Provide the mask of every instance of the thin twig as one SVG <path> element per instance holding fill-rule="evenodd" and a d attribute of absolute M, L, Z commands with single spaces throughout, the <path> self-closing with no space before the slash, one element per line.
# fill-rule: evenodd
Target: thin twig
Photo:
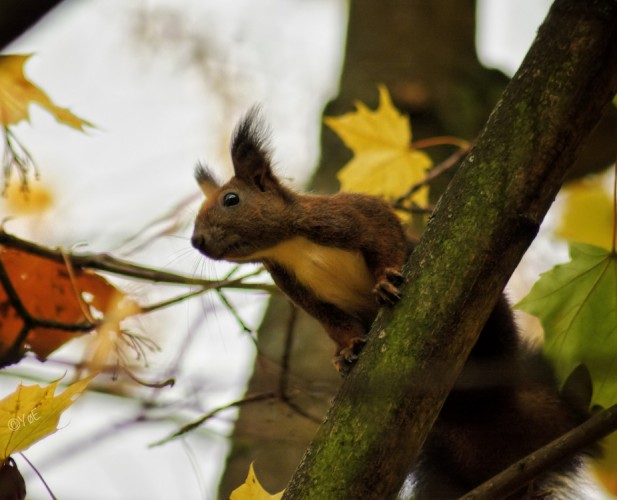
<path fill-rule="evenodd" d="M 229 301 L 225 295 L 220 289 L 216 289 L 216 292 L 219 297 L 224 305 L 239 325 L 242 330 L 253 337 L 254 331 L 246 325 L 236 309 Z"/>
<path fill-rule="evenodd" d="M 8 126 L 3 126 L 2 129 L 4 137 L 4 150 L 3 163 L 4 183 L 3 192 L 4 194 L 9 186 L 13 166 L 17 169 L 19 175 L 21 180 L 21 189 L 23 193 L 28 193 L 28 171 L 31 166 L 34 171 L 35 178 L 39 178 L 39 173 L 36 165 L 30 153 L 12 132 Z"/>
<path fill-rule="evenodd" d="M 185 294 L 180 295 L 176 297 L 153 304 L 147 306 L 141 307 L 141 313 L 148 313 L 174 305 L 183 301 L 202 294 L 209 290 L 206 288 L 199 288 L 198 290 L 194 290 Z"/>
<path fill-rule="evenodd" d="M 441 163 L 430 171 L 424 179 L 410 187 L 408 191 L 394 201 L 394 207 L 398 209 L 404 209 L 404 202 L 410 198 L 414 194 L 423 187 L 427 186 L 430 182 L 457 164 L 468 151 L 469 151 L 470 147 L 469 143 L 466 143 L 465 147 L 461 147 L 454 153 Z"/>
<path fill-rule="evenodd" d="M 107 254 L 77 254 L 67 253 L 74 268 L 82 270 L 87 269 L 97 270 L 132 278 L 159 283 L 202 286 L 206 289 L 225 288 L 265 291 L 271 293 L 278 291 L 273 285 L 260 283 L 243 283 L 241 279 L 227 280 L 208 280 L 147 267 L 113 257 Z M 61 250 L 52 249 L 21 239 L 10 234 L 0 228 L 0 244 L 10 248 L 14 248 L 58 262 L 64 262 Z"/>
<path fill-rule="evenodd" d="M 148 382 L 140 378 L 127 368 L 126 366 L 120 365 L 120 367 L 125 374 L 132 380 L 138 384 L 145 387 L 154 388 L 158 389 L 166 387 L 173 387 L 175 384 L 175 378 L 168 378 L 164 380 L 157 382 Z"/>
<path fill-rule="evenodd" d="M 134 253 L 146 247 L 156 239 L 162 236 L 169 235 L 178 230 L 182 227 L 182 223 L 178 214 L 187 209 L 198 197 L 200 193 L 195 193 L 195 195 L 190 196 L 180 201 L 172 207 L 164 214 L 151 221 L 144 227 L 119 244 L 117 248 L 122 254 Z M 163 223 L 166 224 L 160 230 L 149 236 L 141 241 L 139 239 L 152 228 Z M 136 242 L 136 244 L 132 247 L 129 246 Z"/>
<path fill-rule="evenodd" d="M 598 412 L 585 422 L 537 451 L 520 460 L 489 480 L 465 495 L 459 500 L 470 500 L 490 498 L 503 498 L 515 491 L 542 473 L 549 471 L 569 457 L 592 445 L 617 429 L 617 404 L 608 409 Z"/>
<path fill-rule="evenodd" d="M 146 273 L 157 281 L 161 281 L 174 279 L 177 283 L 184 284 L 187 280 L 182 276 L 146 268 L 112 258 L 106 255 L 86 255 L 76 256 L 66 252 L 62 249 L 54 250 L 20 239 L 7 233 L 0 227 L 0 245 L 30 253 L 65 265 L 77 298 L 81 302 L 79 291 L 76 286 L 75 275 L 75 269 L 82 270 L 92 268 L 100 270 L 115 271 L 130 269 L 129 274 L 135 275 L 141 272 L 140 277 L 146 279 Z M 9 303 L 23 322 L 23 326 L 11 346 L 0 359 L 0 366 L 5 366 L 21 359 L 20 353 L 30 331 L 35 328 L 46 328 L 79 333 L 89 332 L 100 326 L 101 322 L 93 319 L 85 307 L 81 307 L 86 320 L 79 322 L 67 323 L 51 319 L 33 317 L 28 310 L 13 285 L 7 270 L 0 258 L 0 284 L 6 293 Z M 142 308 L 142 313 L 148 313 L 176 303 L 209 290 L 227 286 L 234 288 L 270 289 L 272 285 L 252 284 L 247 284 L 242 281 L 260 274 L 263 270 L 258 270 L 235 279 L 219 281 L 199 280 L 202 284 L 200 289 L 163 302 Z M 114 267 L 104 265 L 96 266 L 91 264 L 103 261 L 107 264 L 112 263 Z M 242 322 L 246 331 L 251 331 Z M 227 302 L 228 308 L 232 306 Z"/>
<path fill-rule="evenodd" d="M 406 212 L 415 215 L 429 215 L 434 211 L 434 206 L 430 205 L 427 207 L 420 207 L 414 203 L 410 206 L 406 206 L 402 204 L 398 203 L 398 200 L 392 203 L 392 208 L 398 211 Z"/>
<path fill-rule="evenodd" d="M 279 385 L 278 389 L 279 393 L 279 397 L 286 401 L 287 401 L 287 393 L 289 382 L 289 373 L 291 353 L 296 323 L 298 314 L 296 306 L 291 302 L 289 302 L 290 308 L 290 313 L 286 328 L 285 337 L 284 349 L 281 361 L 281 374 L 279 380 Z"/>
<path fill-rule="evenodd" d="M 89 332 L 100 326 L 101 322 L 94 320 L 86 309 L 81 307 L 86 321 L 67 323 L 51 319 L 33 317 L 27 309 L 13 285 L 4 265 L 0 258 L 0 284 L 4 289 L 11 305 L 17 314 L 22 320 L 23 326 L 12 345 L 0 359 L 0 367 L 19 361 L 21 349 L 30 331 L 35 328 L 46 328 L 79 333 Z M 57 262 L 65 263 L 77 299 L 81 302 L 79 291 L 76 286 L 75 268 L 82 270 L 90 268 L 82 263 L 82 258 L 95 259 L 100 256 L 76 256 L 61 250 L 52 250 L 18 238 L 7 233 L 0 228 L 0 245 L 21 250 Z M 141 313 L 148 313 L 179 302 L 194 296 L 219 287 L 267 289 L 272 286 L 256 284 L 255 288 L 242 282 L 261 273 L 261 268 L 233 280 L 215 281 L 199 280 L 203 283 L 201 289 L 153 305 L 142 308 Z M 131 267 L 155 274 L 159 271 L 145 268 L 114 259 L 106 255 L 100 255 L 106 260 L 111 260 L 124 268 Z M 251 332 L 249 328 L 240 320 L 241 324 L 245 330 Z M 231 304 L 223 297 L 227 306 L 233 311 Z M 181 282 L 185 281 L 183 276 L 177 275 Z M 170 273 L 163 272 L 168 278 Z"/>
<path fill-rule="evenodd" d="M 232 278 L 232 276 L 242 267 L 239 265 L 237 265 L 233 267 L 224 278 L 226 280 L 228 280 Z"/>
<path fill-rule="evenodd" d="M 47 491 L 50 496 L 52 500 L 57 500 L 57 497 L 53 493 L 51 489 L 45 480 L 40 472 L 28 458 L 21 452 L 18 453 L 22 458 L 31 468 L 38 477 Z"/>
<path fill-rule="evenodd" d="M 281 358 L 281 373 L 279 378 L 279 382 L 277 395 L 279 400 L 294 412 L 303 417 L 318 424 L 321 423 L 321 419 L 317 418 L 306 411 L 291 399 L 289 393 L 290 365 L 291 355 L 297 322 L 298 314 L 298 308 L 290 301 L 290 313 L 286 328 L 283 354 Z"/>
<path fill-rule="evenodd" d="M 430 147 L 449 145 L 458 147 L 460 149 L 469 150 L 470 146 L 469 142 L 463 139 L 453 136 L 437 136 L 435 137 L 425 138 L 413 142 L 412 145 L 415 149 L 422 149 Z"/>
<path fill-rule="evenodd" d="M 209 412 L 198 419 L 183 426 L 179 430 L 165 438 L 149 445 L 151 447 L 158 446 L 177 438 L 193 430 L 226 409 L 243 406 L 247 404 L 268 400 L 276 399 L 276 393 L 272 392 L 265 392 L 248 396 L 242 399 L 234 401 L 226 405 L 221 406 Z"/>
<path fill-rule="evenodd" d="M 94 320 L 87 304 L 84 302 L 82 294 L 77 285 L 77 281 L 72 263 L 69 256 L 63 249 L 59 249 L 64 262 L 75 298 L 85 319 L 91 323 L 94 323 Z"/>

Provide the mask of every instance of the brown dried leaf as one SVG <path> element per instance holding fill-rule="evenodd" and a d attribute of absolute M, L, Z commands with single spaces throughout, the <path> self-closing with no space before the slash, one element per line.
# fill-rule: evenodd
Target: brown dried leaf
<path fill-rule="evenodd" d="M 88 316 L 107 310 L 111 302 L 120 292 L 99 275 L 91 273 L 75 270 L 73 282 L 65 264 L 19 250 L 0 246 L 0 258 L 6 269 L 12 284 L 23 305 L 32 317 L 66 323 L 81 323 L 89 320 Z M 29 350 L 35 353 L 39 359 L 43 360 L 66 342 L 84 332 L 68 332 L 61 329 L 37 327 L 31 330 L 21 348 L 22 354 Z M 0 287 L 0 356 L 9 350 L 17 338 L 24 323 L 10 303 L 6 291 Z"/>

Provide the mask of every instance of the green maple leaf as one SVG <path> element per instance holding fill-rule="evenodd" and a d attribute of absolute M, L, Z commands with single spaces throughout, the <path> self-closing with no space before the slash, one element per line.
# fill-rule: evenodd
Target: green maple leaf
<path fill-rule="evenodd" d="M 516 307 L 536 316 L 541 320 L 545 335 L 544 351 L 555 367 L 558 378 L 563 382 L 578 364 L 584 364 L 590 371 L 594 386 L 592 403 L 607 407 L 617 402 L 617 254 L 599 247 L 573 242 L 570 246 L 571 260 L 541 275 L 531 291 Z"/>

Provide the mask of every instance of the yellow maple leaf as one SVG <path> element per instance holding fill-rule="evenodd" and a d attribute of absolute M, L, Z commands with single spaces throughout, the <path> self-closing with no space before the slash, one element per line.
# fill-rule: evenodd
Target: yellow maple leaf
<path fill-rule="evenodd" d="M 278 500 L 282 498 L 284 491 L 282 491 L 276 494 L 272 495 L 267 492 L 259 482 L 254 471 L 253 463 L 251 463 L 248 475 L 245 483 L 238 487 L 231 493 L 230 500 Z"/>
<path fill-rule="evenodd" d="M 432 167 L 432 161 L 426 154 L 412 147 L 411 142 L 412 137 L 409 119 L 398 111 L 393 105 L 386 86 L 379 86 L 380 101 L 377 109 L 373 111 L 360 102 L 356 103 L 357 111 L 337 117 L 326 117 L 324 122 L 336 132 L 346 145 L 354 154 L 354 158 L 339 171 L 338 176 L 343 191 L 360 192 L 388 198 L 403 196 L 411 187 L 426 178 L 426 171 Z M 426 206 L 428 198 L 428 188 L 422 188 L 415 193 L 411 200 L 420 206 Z"/>
<path fill-rule="evenodd" d="M 606 175 L 597 175 L 580 180 L 571 183 L 563 190 L 566 196 L 564 212 L 559 226 L 556 232 L 557 236 L 568 240 L 590 244 L 610 250 L 612 248 L 614 225 L 614 200 L 605 186 L 606 182 Z M 607 175 L 613 173 L 611 168 Z"/>
<path fill-rule="evenodd" d="M 24 74 L 24 64 L 30 58 L 32 54 L 24 55 L 0 55 L 0 124 L 5 126 L 13 125 L 23 120 L 29 120 L 29 104 L 35 103 L 44 108 L 56 118 L 59 122 L 84 132 L 84 126 L 93 127 L 91 123 L 75 115 L 68 109 L 57 106 L 48 96 L 45 92 L 27 79 Z"/>
<path fill-rule="evenodd" d="M 84 391 L 94 375 L 91 375 L 74 383 L 66 388 L 60 395 L 54 396 L 59 380 L 44 387 L 37 385 L 25 386 L 21 383 L 14 392 L 0 401 L 0 463 L 12 454 L 26 449 L 39 440 L 55 432 L 58 424 L 59 418 L 63 411 L 73 404 L 75 398 Z"/>
<path fill-rule="evenodd" d="M 12 216 L 17 215 L 42 215 L 54 205 L 54 195 L 51 189 L 43 184 L 39 182 L 29 186 L 27 192 L 24 192 L 23 186 L 12 184 L 5 189 L 3 204 L 7 213 Z"/>

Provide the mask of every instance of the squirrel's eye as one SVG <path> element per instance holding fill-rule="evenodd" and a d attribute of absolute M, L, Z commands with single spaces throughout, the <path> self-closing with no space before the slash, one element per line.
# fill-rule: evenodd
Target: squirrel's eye
<path fill-rule="evenodd" d="M 240 197 L 235 193 L 231 192 L 224 194 L 223 201 L 223 206 L 228 207 L 236 205 L 240 202 Z"/>

